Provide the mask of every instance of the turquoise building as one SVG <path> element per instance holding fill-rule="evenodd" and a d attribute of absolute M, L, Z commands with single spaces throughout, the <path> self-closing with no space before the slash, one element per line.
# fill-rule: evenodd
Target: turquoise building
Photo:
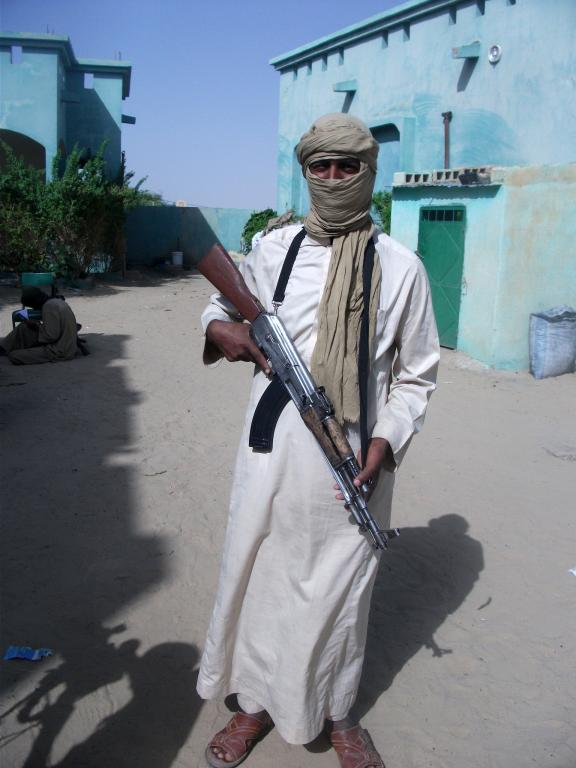
<path fill-rule="evenodd" d="M 368 124 L 381 145 L 377 189 L 391 188 L 394 172 L 450 167 L 493 165 L 505 166 L 566 163 L 576 159 L 576 121 L 574 33 L 576 29 L 576 2 L 569 0 L 413 0 L 275 58 L 270 62 L 280 74 L 280 96 L 277 210 L 282 211 L 294 206 L 299 212 L 307 207 L 305 186 L 293 151 L 300 137 L 316 117 L 330 112 L 349 111 Z M 448 163 L 445 162 L 445 131 L 448 135 Z"/>
<path fill-rule="evenodd" d="M 394 182 L 391 235 L 419 253 L 428 272 L 441 344 L 460 350 L 491 367 L 510 370 L 529 369 L 529 350 L 528 331 L 530 314 L 561 305 L 576 307 L 576 215 L 576 163 L 552 165 L 485 168 L 480 182 L 460 183 L 461 171 L 437 171 L 421 174 L 397 174 Z"/>
<path fill-rule="evenodd" d="M 0 32 L 0 139 L 8 144 L 31 165 L 45 171 L 46 179 L 50 177 L 53 159 L 59 149 L 64 155 L 77 145 L 94 154 L 106 139 L 105 159 L 111 176 L 115 175 L 121 164 L 122 124 L 135 124 L 135 118 L 123 113 L 123 103 L 130 95 L 131 66 L 129 62 L 85 59 L 77 59 L 68 37 L 43 34 L 21 34 Z M 150 266 L 169 259 L 172 251 L 183 250 L 185 266 L 190 267 L 198 257 L 200 248 L 208 230 L 216 234 L 225 247 L 233 251 L 239 251 L 242 229 L 251 212 L 247 210 L 166 206 L 138 208 L 129 212 L 126 228 L 127 263 L 129 267 Z"/>
<path fill-rule="evenodd" d="M 308 206 L 306 187 L 294 150 L 301 135 L 318 115 L 340 111 L 352 113 L 365 121 L 380 144 L 376 189 L 393 191 L 391 235 L 418 252 L 428 271 L 441 342 L 496 368 L 518 370 L 529 367 L 528 328 L 530 314 L 561 304 L 576 306 L 576 256 L 574 252 L 576 195 L 576 64 L 574 43 L 576 4 L 575 0 L 414 0 L 277 57 L 270 62 L 280 72 L 280 100 L 277 210 L 294 207 L 301 214 Z"/>
<path fill-rule="evenodd" d="M 77 144 L 92 153 L 96 152 L 105 138 L 108 142 L 105 153 L 110 173 L 115 175 L 121 162 L 121 132 L 123 123 L 134 123 L 136 119 L 123 113 L 123 101 L 128 98 L 130 91 L 131 66 L 128 62 L 85 59 L 77 59 L 68 37 L 43 34 L 21 34 L 0 32 L 0 138 L 37 168 L 44 169 L 49 178 L 53 158 L 59 149 L 65 154 Z"/>

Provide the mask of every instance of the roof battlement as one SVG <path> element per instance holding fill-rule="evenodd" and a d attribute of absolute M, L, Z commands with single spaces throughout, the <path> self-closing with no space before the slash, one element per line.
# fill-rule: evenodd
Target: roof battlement
<path fill-rule="evenodd" d="M 312 59 L 338 50 L 348 45 L 379 36 L 406 26 L 412 22 L 440 11 L 448 11 L 457 7 L 463 0 L 410 0 L 410 1 L 352 25 L 274 58 L 268 62 L 277 70 L 282 71 L 299 65 Z"/>
<path fill-rule="evenodd" d="M 130 62 L 125 61 L 94 59 L 77 59 L 73 49 L 69 37 L 49 34 L 0 32 L 0 48 L 20 47 L 24 50 L 40 51 L 44 50 L 57 52 L 61 57 L 65 66 L 69 70 L 87 73 L 115 75 L 122 78 L 122 99 L 128 98 L 130 92 L 131 66 Z"/>

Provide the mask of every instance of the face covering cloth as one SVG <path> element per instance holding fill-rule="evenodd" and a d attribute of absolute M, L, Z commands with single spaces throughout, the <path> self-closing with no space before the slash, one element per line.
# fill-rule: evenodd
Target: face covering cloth
<path fill-rule="evenodd" d="M 323 386 L 334 406 L 336 418 L 341 422 L 357 423 L 359 419 L 358 346 L 363 303 L 362 272 L 366 246 L 375 231 L 370 212 L 379 146 L 367 127 L 358 119 L 346 114 L 337 113 L 319 118 L 302 137 L 296 149 L 297 156 L 308 184 L 311 203 L 310 211 L 304 223 L 307 233 L 314 238 L 332 240 L 332 254 L 326 283 L 318 312 L 318 335 L 311 363 L 312 373 L 318 384 Z M 360 162 L 359 173 L 344 179 L 322 179 L 309 172 L 310 163 L 324 159 L 336 159 L 346 157 L 357 158 Z M 380 259 L 374 258 L 370 303 L 370 350 L 373 348 L 381 281 Z"/>

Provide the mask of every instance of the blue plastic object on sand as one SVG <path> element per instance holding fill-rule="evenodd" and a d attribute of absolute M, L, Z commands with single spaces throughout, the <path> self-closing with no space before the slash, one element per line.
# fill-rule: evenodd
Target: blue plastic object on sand
<path fill-rule="evenodd" d="M 4 660 L 22 659 L 32 661 L 38 661 L 46 657 L 53 656 L 53 650 L 46 648 L 33 649 L 29 647 L 17 646 L 9 646 L 3 657 Z"/>

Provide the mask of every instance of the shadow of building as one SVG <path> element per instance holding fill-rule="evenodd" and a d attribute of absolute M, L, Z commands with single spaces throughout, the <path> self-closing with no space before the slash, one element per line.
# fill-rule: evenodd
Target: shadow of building
<path fill-rule="evenodd" d="M 174 664 L 179 665 L 188 683 L 196 653 L 193 647 L 168 643 L 137 657 L 133 641 L 112 643 L 111 638 L 127 629 L 117 621 L 123 610 L 167 578 L 167 542 L 159 535 L 140 532 L 134 487 L 135 480 L 130 458 L 137 440 L 132 413 L 140 398 L 127 383 L 126 370 L 120 363 L 125 355 L 125 336 L 98 336 L 86 335 L 93 355 L 61 365 L 28 366 L 15 370 L 5 359 L 1 376 L 7 380 L 16 376 L 21 385 L 3 389 L 0 417 L 2 440 L 0 476 L 3 498 L 0 537 L 0 584 L 2 608 L 1 648 L 11 644 L 53 648 L 60 665 L 49 670 L 36 689 L 17 705 L 3 707 L 16 712 L 21 721 L 42 726 L 25 768 L 45 766 L 51 747 L 80 698 L 129 674 L 135 698 L 124 710 L 105 721 L 97 733 L 112 731 L 131 721 L 130 712 L 153 708 L 145 686 L 165 686 L 162 676 Z M 164 697 L 165 718 L 155 711 L 170 733 L 172 719 L 178 732 L 184 732 L 193 720 L 195 708 L 175 682 L 187 714 L 179 718 L 169 697 Z M 0 693 L 6 693 L 39 671 L 35 665 L 12 662 L 4 664 Z M 60 684 L 65 688 L 56 701 L 32 714 L 35 706 Z M 168 757 L 154 765 L 169 766 Z M 152 765 L 136 759 L 132 765 Z M 144 724 L 139 739 L 147 737 Z M 113 759 L 108 765 L 122 765 Z"/>

